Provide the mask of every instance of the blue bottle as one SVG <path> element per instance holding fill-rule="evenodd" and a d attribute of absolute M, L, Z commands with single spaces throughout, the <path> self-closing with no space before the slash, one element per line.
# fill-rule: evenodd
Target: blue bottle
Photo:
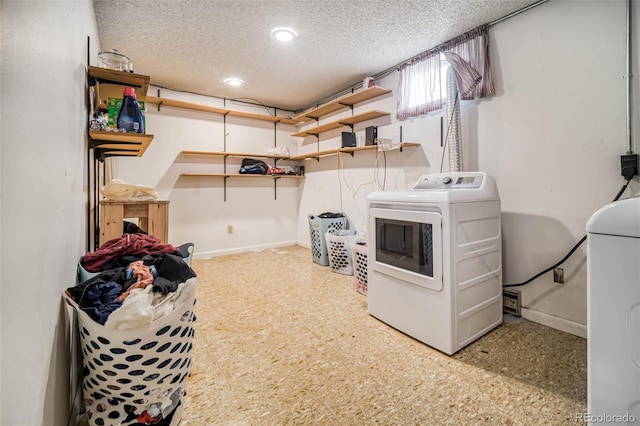
<path fill-rule="evenodd" d="M 123 95 L 123 99 L 121 107 L 117 117 L 117 129 L 123 129 L 127 132 L 141 133 L 145 133 L 143 118 L 139 103 L 137 101 L 134 89 L 131 87 L 125 87 Z"/>

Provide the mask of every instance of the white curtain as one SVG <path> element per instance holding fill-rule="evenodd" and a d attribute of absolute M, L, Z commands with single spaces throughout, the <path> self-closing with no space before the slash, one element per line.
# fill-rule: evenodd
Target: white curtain
<path fill-rule="evenodd" d="M 478 84 L 474 89 L 469 91 L 460 93 L 461 99 L 466 100 L 485 97 L 494 94 L 495 92 L 490 63 L 488 25 L 484 25 L 451 40 L 443 44 L 439 49 L 442 52 L 450 52 L 456 54 L 470 65 L 482 78 Z"/>
<path fill-rule="evenodd" d="M 469 94 L 475 88 L 482 79 L 481 75 L 466 61 L 456 54 L 451 52 L 444 52 L 444 56 L 450 65 L 452 71 L 453 71 L 459 93 L 464 94 Z"/>
<path fill-rule="evenodd" d="M 440 70 L 441 64 L 440 56 L 439 52 L 435 52 L 429 55 L 414 59 L 411 63 L 403 65 L 399 74 L 399 80 L 397 118 L 403 120 L 426 114 L 431 111 L 437 110 L 442 108 L 442 99 L 444 95 L 441 88 Z"/>
<path fill-rule="evenodd" d="M 441 92 L 441 66 L 440 53 L 453 53 L 462 60 L 465 65 L 477 72 L 481 78 L 477 85 L 470 90 L 460 93 L 461 99 L 466 100 L 488 96 L 495 92 L 491 71 L 489 55 L 488 30 L 488 25 L 483 25 L 418 56 L 401 66 L 399 70 L 399 80 L 397 114 L 398 120 L 403 120 L 416 117 L 442 108 L 442 99 L 445 94 Z"/>

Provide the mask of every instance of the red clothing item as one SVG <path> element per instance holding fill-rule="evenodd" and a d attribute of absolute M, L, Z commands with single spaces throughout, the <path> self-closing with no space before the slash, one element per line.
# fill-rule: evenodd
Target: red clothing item
<path fill-rule="evenodd" d="M 170 244 L 163 244 L 158 238 L 151 235 L 143 234 L 125 234 L 121 237 L 113 239 L 106 242 L 94 252 L 85 253 L 82 262 L 83 268 L 89 272 L 100 272 L 103 264 L 114 257 L 125 255 L 134 255 L 140 257 L 152 254 L 161 254 L 166 253 L 175 254 L 179 252 L 177 248 Z"/>

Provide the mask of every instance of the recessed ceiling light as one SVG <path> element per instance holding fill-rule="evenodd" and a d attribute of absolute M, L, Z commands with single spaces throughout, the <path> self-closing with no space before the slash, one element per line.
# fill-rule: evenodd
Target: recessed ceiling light
<path fill-rule="evenodd" d="M 271 33 L 272 36 L 281 41 L 289 41 L 297 37 L 297 33 L 294 29 L 285 27 L 280 27 L 272 30 Z"/>
<path fill-rule="evenodd" d="M 244 81 L 238 78 L 226 78 L 225 80 L 224 78 L 224 83 L 228 85 L 235 86 L 239 86 L 243 84 L 244 82 Z"/>

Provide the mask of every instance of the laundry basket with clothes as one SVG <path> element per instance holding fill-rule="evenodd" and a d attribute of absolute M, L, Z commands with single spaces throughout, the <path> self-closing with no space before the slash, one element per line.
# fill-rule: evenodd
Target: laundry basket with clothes
<path fill-rule="evenodd" d="M 194 335 L 196 274 L 180 255 L 167 248 L 166 252 L 154 249 L 142 254 L 131 255 L 131 250 L 122 250 L 100 263 L 109 263 L 110 268 L 102 270 L 87 280 L 65 290 L 64 297 L 77 312 L 83 371 L 82 383 L 84 407 L 89 425 L 130 425 L 137 424 L 176 425 L 180 420 L 183 406 L 181 400 L 186 390 L 186 380 L 190 373 L 192 344 Z M 92 260 L 94 255 L 89 253 L 83 257 Z"/>

